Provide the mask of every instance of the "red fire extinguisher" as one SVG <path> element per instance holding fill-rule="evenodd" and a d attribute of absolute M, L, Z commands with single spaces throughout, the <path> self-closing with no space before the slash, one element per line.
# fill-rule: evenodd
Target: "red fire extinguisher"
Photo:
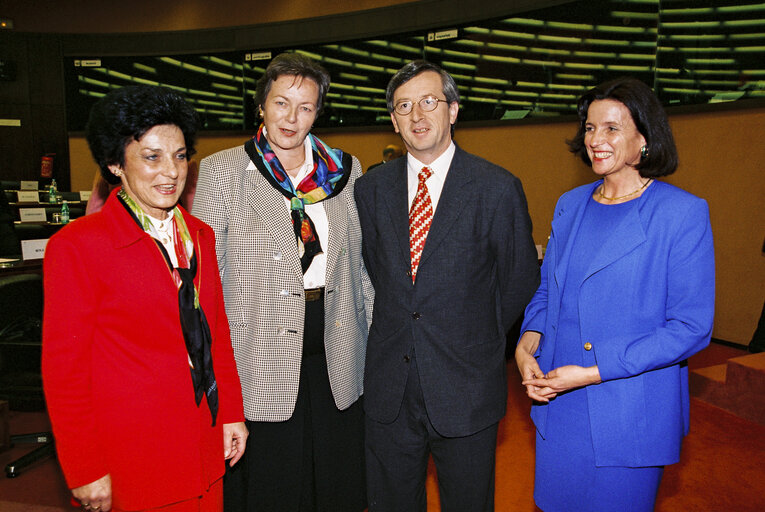
<path fill-rule="evenodd" d="M 55 153 L 48 153 L 42 157 L 41 162 L 41 168 L 40 173 L 41 177 L 47 178 L 51 178 L 53 173 L 53 165 L 54 161 Z"/>

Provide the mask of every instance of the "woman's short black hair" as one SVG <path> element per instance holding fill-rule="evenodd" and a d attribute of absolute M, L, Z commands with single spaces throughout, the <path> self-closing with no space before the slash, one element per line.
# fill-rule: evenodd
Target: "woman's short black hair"
<path fill-rule="evenodd" d="M 600 84 L 586 93 L 579 99 L 578 106 L 579 128 L 574 138 L 567 142 L 571 152 L 578 155 L 587 165 L 592 165 L 584 142 L 585 130 L 589 108 L 593 101 L 608 99 L 618 101 L 627 107 L 638 130 L 645 137 L 647 153 L 635 167 L 642 177 L 658 177 L 672 174 L 677 169 L 678 157 L 674 140 L 665 110 L 651 88 L 641 81 L 630 77 L 622 77 Z"/>
<path fill-rule="evenodd" d="M 317 109 L 316 116 L 321 113 L 330 84 L 330 75 L 323 67 L 308 57 L 298 53 L 282 53 L 272 59 L 263 75 L 258 81 L 256 86 L 255 103 L 256 107 L 262 107 L 270 91 L 272 85 L 280 76 L 285 75 L 311 79 L 318 87 Z"/>
<path fill-rule="evenodd" d="M 195 153 L 196 134 L 199 124 L 199 118 L 193 107 L 176 91 L 163 87 L 146 85 L 124 87 L 113 90 L 97 101 L 92 108 L 86 129 L 86 138 L 93 157 L 99 166 L 102 175 L 109 184 L 118 184 L 121 180 L 109 170 L 108 166 L 116 164 L 125 166 L 125 148 L 130 142 L 140 140 L 146 132 L 158 125 L 175 125 L 180 129 L 184 136 L 186 150 L 189 157 Z"/>

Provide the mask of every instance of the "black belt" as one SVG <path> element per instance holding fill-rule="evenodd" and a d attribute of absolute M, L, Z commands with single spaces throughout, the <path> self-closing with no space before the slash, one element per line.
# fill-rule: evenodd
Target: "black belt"
<path fill-rule="evenodd" d="M 325 287 L 318 287 L 320 288 L 304 289 L 305 295 L 305 301 L 310 302 L 319 300 L 323 298 Z"/>

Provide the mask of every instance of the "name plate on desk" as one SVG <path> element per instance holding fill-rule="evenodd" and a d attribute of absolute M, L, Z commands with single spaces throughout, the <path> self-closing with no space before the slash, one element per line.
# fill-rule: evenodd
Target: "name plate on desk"
<path fill-rule="evenodd" d="M 21 181 L 20 184 L 20 190 L 32 190 L 37 191 L 38 189 L 38 181 Z"/>
<path fill-rule="evenodd" d="M 86 202 L 90 199 L 92 191 L 80 191 L 79 193 L 80 197 L 80 201 L 85 202 Z"/>
<path fill-rule="evenodd" d="M 28 191 L 21 191 L 17 192 L 17 201 L 20 203 L 39 203 L 39 194 L 37 190 L 32 191 L 26 190 Z"/>
<path fill-rule="evenodd" d="M 23 260 L 43 259 L 45 253 L 45 249 L 49 239 L 34 239 L 32 240 L 21 240 L 22 256 Z"/>
<path fill-rule="evenodd" d="M 19 208 L 19 214 L 21 222 L 45 222 L 47 221 L 45 208 Z"/>

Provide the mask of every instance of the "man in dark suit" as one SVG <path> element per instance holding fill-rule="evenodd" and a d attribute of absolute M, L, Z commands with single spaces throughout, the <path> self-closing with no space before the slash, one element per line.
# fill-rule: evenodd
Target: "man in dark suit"
<path fill-rule="evenodd" d="M 381 162 L 374 163 L 367 168 L 366 172 L 376 167 L 384 164 L 394 159 L 399 158 L 403 155 L 403 150 L 398 146 L 394 144 L 389 144 L 383 149 L 382 153 L 383 157 Z"/>
<path fill-rule="evenodd" d="M 356 182 L 355 194 L 363 235 L 363 256 L 377 295 L 368 339 L 365 378 L 367 483 L 370 512 L 426 511 L 425 481 L 428 455 L 432 453 L 437 469 L 442 511 L 493 511 L 495 451 L 498 421 L 505 415 L 507 386 L 505 352 L 506 334 L 539 284 L 539 271 L 526 202 L 520 181 L 504 169 L 458 148 L 451 139 L 459 108 L 459 93 L 452 77 L 437 66 L 421 60 L 405 65 L 391 80 L 387 89 L 387 102 L 395 131 L 401 135 L 409 155 L 372 170 Z"/>

